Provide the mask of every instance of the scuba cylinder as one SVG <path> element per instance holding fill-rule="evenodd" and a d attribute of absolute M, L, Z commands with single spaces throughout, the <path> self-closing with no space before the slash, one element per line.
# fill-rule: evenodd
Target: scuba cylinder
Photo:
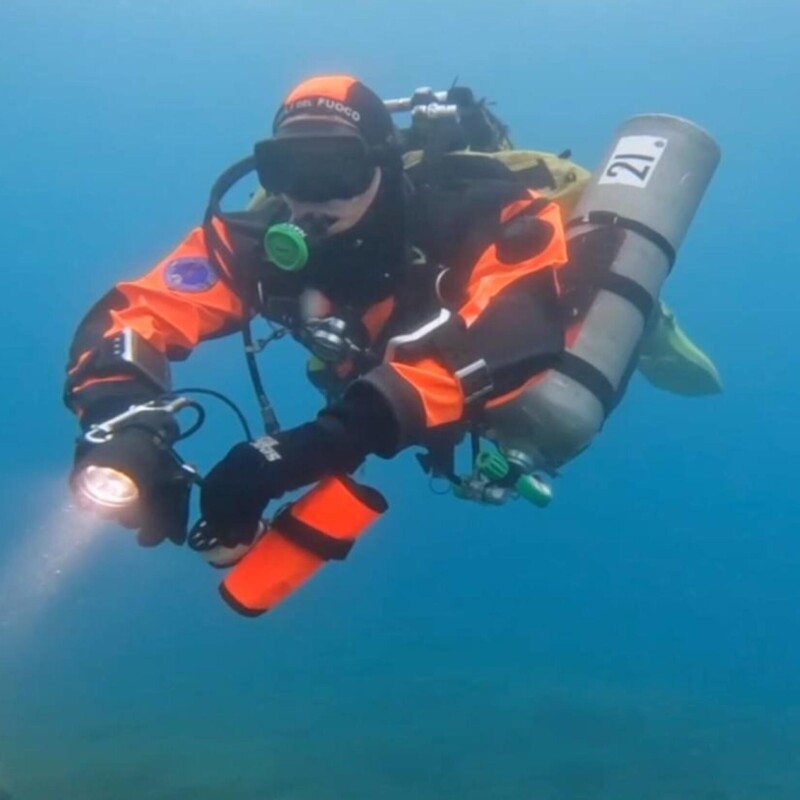
<path fill-rule="evenodd" d="M 506 452 L 524 453 L 536 469 L 554 469 L 575 456 L 587 446 L 621 398 L 635 363 L 643 332 L 690 223 L 718 164 L 721 152 L 712 137 L 692 122 L 671 115 L 634 116 L 622 125 L 567 225 L 570 265 L 564 269 L 563 292 L 569 318 L 566 350 L 556 367 L 526 387 L 518 397 L 488 409 L 489 436 Z"/>
<path fill-rule="evenodd" d="M 249 551 L 230 571 L 218 587 L 222 597 L 233 609 L 245 616 L 259 616 L 279 603 L 313 576 L 327 560 L 342 560 L 347 556 L 355 541 L 387 508 L 387 503 L 379 491 L 342 476 L 326 478 L 300 498 L 279 512 Z"/>

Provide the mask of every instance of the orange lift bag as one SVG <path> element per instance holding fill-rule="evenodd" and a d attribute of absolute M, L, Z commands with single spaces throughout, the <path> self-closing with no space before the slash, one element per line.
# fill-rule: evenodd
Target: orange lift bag
<path fill-rule="evenodd" d="M 344 560 L 358 537 L 388 508 L 386 500 L 377 490 L 357 483 L 348 477 L 337 476 L 323 480 L 302 497 L 278 513 L 263 536 L 226 576 L 219 588 L 223 599 L 235 610 L 244 616 L 258 616 L 272 608 L 307 581 L 328 560 Z"/>

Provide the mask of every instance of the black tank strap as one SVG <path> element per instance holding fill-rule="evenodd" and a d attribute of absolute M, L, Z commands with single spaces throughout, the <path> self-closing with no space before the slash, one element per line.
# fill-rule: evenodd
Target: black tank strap
<path fill-rule="evenodd" d="M 662 251 L 668 262 L 669 269 L 671 270 L 676 260 L 676 251 L 668 240 L 652 228 L 638 221 L 607 211 L 593 211 L 586 215 L 570 220 L 566 226 L 567 230 L 586 224 L 608 225 L 622 228 L 636 233 L 652 243 Z"/>
<path fill-rule="evenodd" d="M 599 289 L 608 291 L 621 297 L 637 308 L 645 320 L 649 319 L 653 309 L 654 301 L 650 293 L 637 282 L 625 276 L 613 272 L 609 272 L 602 278 Z"/>
<path fill-rule="evenodd" d="M 278 514 L 273 521 L 273 527 L 293 543 L 324 560 L 344 560 L 347 556 L 355 543 L 354 539 L 339 539 L 328 535 L 296 519 L 288 508 Z"/>
<path fill-rule="evenodd" d="M 603 373 L 591 364 L 572 352 L 563 353 L 554 369 L 558 372 L 575 381 L 581 385 L 597 398 L 603 409 L 605 417 L 608 417 L 615 406 L 618 399 L 616 390 Z"/>

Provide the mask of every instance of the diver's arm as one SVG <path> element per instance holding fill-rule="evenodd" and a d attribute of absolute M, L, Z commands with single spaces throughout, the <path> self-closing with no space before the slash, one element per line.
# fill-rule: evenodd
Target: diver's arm
<path fill-rule="evenodd" d="M 418 357 L 397 355 L 353 383 L 339 407 L 330 412 L 345 420 L 364 416 L 375 421 L 368 429 L 370 441 L 363 444 L 372 452 L 389 457 L 406 446 L 422 442 L 427 432 L 440 426 L 463 422 L 470 408 L 490 401 L 502 402 L 502 397 L 553 365 L 564 346 L 564 326 L 559 307 L 557 269 L 566 263 L 565 237 L 558 207 L 552 203 L 537 211 L 535 194 L 530 201 L 517 201 L 503 210 L 501 231 L 493 244 L 484 250 L 471 271 L 462 302 L 439 346 L 434 335 L 430 337 L 432 348 Z"/>
<path fill-rule="evenodd" d="M 93 307 L 79 325 L 70 349 L 64 400 L 85 425 L 115 414 L 132 404 L 150 400 L 164 391 L 148 375 L 148 370 L 138 369 L 136 365 L 114 357 L 112 342 L 126 330 L 143 340 L 152 360 L 162 359 L 164 369 L 168 361 L 183 360 L 201 340 L 228 334 L 238 328 L 245 312 L 242 301 L 226 280 L 222 280 L 208 260 L 208 252 L 202 228 L 194 228 L 178 247 L 144 276 L 131 281 L 120 282 Z"/>
<path fill-rule="evenodd" d="M 323 410 L 315 421 L 258 440 L 236 444 L 204 479 L 200 501 L 203 524 L 226 546 L 251 541 L 265 505 L 283 494 L 333 475 L 351 473 L 372 453 L 389 459 L 405 447 L 424 442 L 427 432 L 442 425 L 464 422 L 475 403 L 500 397 L 551 365 L 563 348 L 564 332 L 559 312 L 556 268 L 566 262 L 563 231 L 557 207 L 551 204 L 538 212 L 536 247 L 515 247 L 521 243 L 510 223 L 524 226 L 528 202 L 515 202 L 502 219 L 507 238 L 485 249 L 473 267 L 457 314 L 448 329 L 447 340 L 420 340 L 429 353 L 409 360 L 398 355 L 354 381 L 339 402 Z M 443 353 L 449 348 L 467 359 L 482 362 L 489 389 L 477 398 L 468 397 L 473 383 Z"/>

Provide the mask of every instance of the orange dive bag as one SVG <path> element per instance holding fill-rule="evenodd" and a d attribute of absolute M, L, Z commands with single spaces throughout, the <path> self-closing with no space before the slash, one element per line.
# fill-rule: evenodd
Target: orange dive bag
<path fill-rule="evenodd" d="M 236 612 L 246 616 L 259 616 L 279 603 L 313 576 L 327 560 L 344 560 L 358 537 L 388 508 L 386 500 L 377 490 L 357 483 L 348 477 L 337 476 L 323 480 L 303 496 L 280 511 L 272 521 L 267 531 L 252 548 L 229 572 L 218 588 L 223 598 Z"/>

